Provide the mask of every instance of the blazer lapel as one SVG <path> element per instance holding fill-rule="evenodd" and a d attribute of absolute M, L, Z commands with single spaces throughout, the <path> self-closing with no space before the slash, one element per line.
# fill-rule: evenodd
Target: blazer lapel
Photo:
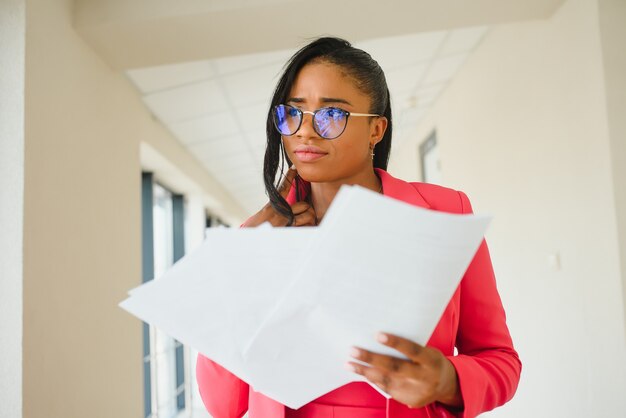
<path fill-rule="evenodd" d="M 426 201 L 413 184 L 403 181 L 392 176 L 384 170 L 376 168 L 375 170 L 381 180 L 383 188 L 383 195 L 391 197 L 403 201 L 410 204 L 428 209 L 432 208 Z"/>

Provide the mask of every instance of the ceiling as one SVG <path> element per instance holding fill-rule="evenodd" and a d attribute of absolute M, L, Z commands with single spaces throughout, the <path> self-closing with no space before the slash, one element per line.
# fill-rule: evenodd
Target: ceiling
<path fill-rule="evenodd" d="M 255 0 L 73 0 L 74 26 L 84 39 L 113 69 L 122 70 L 229 56 L 296 48 L 308 39 L 329 33 L 355 42 L 386 37 L 478 26 L 484 26 L 535 19 L 547 19 L 565 0 L 391 0 L 384 2 L 377 0 Z"/>
<path fill-rule="evenodd" d="M 127 70 L 126 74 L 137 88 L 146 106 L 204 166 L 249 214 L 257 211 L 266 201 L 262 179 L 262 165 L 265 142 L 265 120 L 271 95 L 283 65 L 296 49 L 241 55 Z M 416 126 L 487 32 L 487 25 L 469 28 L 413 34 L 355 42 L 356 46 L 369 52 L 379 63 L 386 74 L 391 94 L 394 119 L 394 148 L 401 144 Z"/>

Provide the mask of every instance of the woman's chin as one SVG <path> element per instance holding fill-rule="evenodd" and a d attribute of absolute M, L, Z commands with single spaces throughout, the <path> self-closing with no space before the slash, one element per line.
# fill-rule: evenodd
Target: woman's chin
<path fill-rule="evenodd" d="M 319 168 L 308 166 L 297 166 L 298 176 L 305 181 L 312 183 L 319 183 L 332 181 L 332 176 L 329 176 L 328 170 L 322 170 Z"/>

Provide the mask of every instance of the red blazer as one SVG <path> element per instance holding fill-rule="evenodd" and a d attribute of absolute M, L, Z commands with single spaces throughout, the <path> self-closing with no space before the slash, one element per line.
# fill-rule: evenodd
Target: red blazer
<path fill-rule="evenodd" d="M 465 410 L 456 414 L 436 402 L 420 409 L 412 409 L 392 399 L 387 400 L 365 382 L 354 382 L 343 386 L 319 398 L 306 406 L 342 405 L 333 413 L 336 418 L 360 416 L 357 411 L 363 412 L 366 407 L 386 409 L 386 418 L 450 417 L 455 416 L 469 418 L 504 404 L 514 395 L 520 378 L 521 363 L 513 345 L 506 323 L 505 313 L 497 289 L 487 244 L 483 241 L 431 337 L 427 345 L 439 349 L 453 363 L 458 375 Z M 200 394 L 209 413 L 215 418 L 239 418 L 249 411 L 250 418 L 284 418 L 287 407 L 251 389 L 249 385 L 206 357 L 199 354 L 196 371 Z M 427 183 L 410 183 L 394 178 L 384 170 L 376 169 L 382 182 L 384 195 L 421 207 L 451 213 L 472 213 L 471 205 L 466 195 L 462 192 Z M 295 194 L 293 189 L 287 200 L 292 204 L 295 200 Z M 459 355 L 453 355 L 455 346 Z"/>

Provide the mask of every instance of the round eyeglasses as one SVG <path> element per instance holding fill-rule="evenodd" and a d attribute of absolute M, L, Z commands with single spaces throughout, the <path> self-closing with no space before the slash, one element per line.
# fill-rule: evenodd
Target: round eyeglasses
<path fill-rule="evenodd" d="M 376 114 L 352 113 L 342 109 L 334 107 L 326 107 L 318 109 L 314 111 L 305 111 L 289 105 L 279 104 L 274 107 L 272 111 L 274 124 L 278 132 L 284 136 L 289 136 L 293 135 L 298 131 L 302 124 L 304 114 L 311 114 L 313 121 L 313 127 L 316 133 L 321 137 L 325 139 L 334 139 L 340 136 L 345 130 L 349 116 L 362 117 L 376 117 L 381 116 Z"/>

